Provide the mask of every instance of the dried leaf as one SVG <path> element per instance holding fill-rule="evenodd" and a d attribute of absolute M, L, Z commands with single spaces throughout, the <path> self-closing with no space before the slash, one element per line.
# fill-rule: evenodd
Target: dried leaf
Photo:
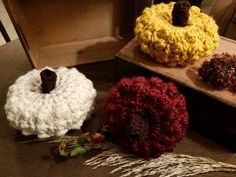
<path fill-rule="evenodd" d="M 86 153 L 87 151 L 85 148 L 78 146 L 76 147 L 75 147 L 71 150 L 70 155 L 70 156 L 74 157 L 72 156 L 75 156 Z"/>
<path fill-rule="evenodd" d="M 66 144 L 63 142 L 61 142 L 58 148 L 58 150 L 60 154 L 60 156 L 67 157 L 68 157 L 69 154 L 70 153 L 65 151 L 66 148 Z"/>
<path fill-rule="evenodd" d="M 80 143 L 81 147 L 83 145 L 86 143 L 86 134 L 81 134 L 83 135 L 79 136 L 77 141 L 79 145 Z"/>

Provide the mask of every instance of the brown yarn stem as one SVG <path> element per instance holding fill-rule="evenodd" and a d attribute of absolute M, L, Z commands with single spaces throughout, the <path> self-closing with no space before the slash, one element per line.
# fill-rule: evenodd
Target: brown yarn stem
<path fill-rule="evenodd" d="M 51 93 L 49 92 L 55 88 L 57 76 L 56 73 L 48 69 L 46 69 L 42 71 L 41 72 L 40 74 L 42 82 L 41 86 L 43 94 L 44 93 Z"/>
<path fill-rule="evenodd" d="M 133 114 L 131 118 L 130 117 L 130 121 L 127 128 L 127 134 L 141 138 L 145 138 L 146 137 L 148 133 L 148 129 L 149 125 L 148 126 L 148 121 L 144 119 L 141 115 L 137 114 Z"/>
<path fill-rule="evenodd" d="M 195 6 L 200 7 L 203 0 L 187 0 L 190 2 L 191 6 Z M 154 0 L 154 4 L 158 4 L 163 2 L 167 4 L 174 1 L 174 2 L 178 2 L 180 0 Z"/>
<path fill-rule="evenodd" d="M 176 2 L 173 9 L 172 14 L 172 21 L 173 25 L 177 26 L 184 27 L 188 25 L 189 14 L 189 10 L 191 6 L 192 5 L 188 2 L 190 1 L 184 0 L 179 0 L 181 1 Z"/>

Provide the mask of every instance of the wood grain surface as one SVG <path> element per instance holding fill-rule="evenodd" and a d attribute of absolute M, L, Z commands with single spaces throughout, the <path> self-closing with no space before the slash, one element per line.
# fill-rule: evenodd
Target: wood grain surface
<path fill-rule="evenodd" d="M 117 57 L 124 60 L 159 74 L 169 78 L 174 81 L 189 87 L 195 90 L 203 93 L 211 97 L 231 106 L 236 108 L 236 93 L 231 92 L 226 89 L 215 89 L 210 86 L 202 81 L 198 75 L 198 69 L 201 65 L 203 61 L 208 60 L 212 57 L 211 56 L 204 58 L 192 65 L 189 65 L 185 67 L 168 67 L 162 64 L 159 64 L 152 59 L 147 55 L 142 52 L 138 43 L 134 39 L 126 45 L 117 55 Z M 227 38 L 221 37 L 220 44 L 219 48 L 213 53 L 218 53 L 227 52 L 231 54 L 236 54 L 236 41 L 231 40 Z"/>
<path fill-rule="evenodd" d="M 34 136 L 26 137 L 22 136 L 20 132 L 10 127 L 6 119 L 4 108 L 8 88 L 18 77 L 31 69 L 30 65 L 19 41 L 18 40 L 8 43 L 7 45 L 0 47 L 0 117 L 1 121 L 0 128 L 0 177 L 95 177 L 117 177 L 121 175 L 119 173 L 109 174 L 112 169 L 111 167 L 101 168 L 94 170 L 90 167 L 83 165 L 86 160 L 99 152 L 100 151 L 93 151 L 75 158 L 65 161 L 59 161 L 51 156 L 52 145 L 46 142 L 20 143 L 20 141 L 34 139 Z M 83 130 L 96 130 L 102 124 L 103 110 L 103 101 L 107 96 L 109 90 L 115 81 L 115 61 L 108 62 L 79 66 L 78 69 L 93 81 L 98 93 L 94 115 L 90 121 L 84 124 Z M 219 161 L 230 163 L 236 165 L 236 154 L 233 153 L 203 136 L 190 129 L 183 141 L 177 145 L 175 152 L 199 156 L 209 157 Z M 236 172 L 231 172 L 227 173 L 223 172 L 216 172 L 199 175 L 201 177 L 236 177 Z M 71 133 L 77 134 L 78 130 Z"/>

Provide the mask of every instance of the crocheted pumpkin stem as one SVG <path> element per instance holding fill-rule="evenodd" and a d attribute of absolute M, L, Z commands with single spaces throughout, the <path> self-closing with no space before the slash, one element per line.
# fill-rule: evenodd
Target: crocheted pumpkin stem
<path fill-rule="evenodd" d="M 149 129 L 148 121 L 144 119 L 141 115 L 137 114 L 133 114 L 131 118 L 130 119 L 129 123 L 127 127 L 126 133 L 129 135 L 134 136 L 138 138 L 146 138 L 146 137 L 148 133 L 148 127 Z"/>
<path fill-rule="evenodd" d="M 184 0 L 179 0 L 181 1 L 176 2 L 173 9 L 172 14 L 172 21 L 173 25 L 177 26 L 184 27 L 188 25 L 189 14 L 189 10 L 191 6 L 192 5 L 188 2 L 190 1 Z"/>
<path fill-rule="evenodd" d="M 40 74 L 42 82 L 41 86 L 42 88 L 42 92 L 45 93 L 51 93 L 49 92 L 55 88 L 55 86 L 57 77 L 56 73 L 48 69 L 44 69 L 46 70 L 43 70 Z"/>
<path fill-rule="evenodd" d="M 196 6 L 200 7 L 203 0 L 187 0 L 190 2 L 191 6 Z M 158 4 L 163 2 L 168 4 L 169 3 L 175 1 L 173 2 L 177 2 L 180 0 L 154 0 L 154 4 Z"/>

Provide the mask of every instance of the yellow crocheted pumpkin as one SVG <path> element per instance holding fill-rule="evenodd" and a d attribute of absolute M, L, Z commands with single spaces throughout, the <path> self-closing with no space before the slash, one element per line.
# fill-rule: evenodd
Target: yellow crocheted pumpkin
<path fill-rule="evenodd" d="M 197 61 L 203 57 L 211 55 L 216 48 L 218 47 L 219 43 L 218 27 L 212 17 L 209 16 L 201 12 L 199 8 L 193 5 L 189 10 L 189 14 L 188 25 L 184 27 L 174 26 L 172 23 L 172 11 L 174 7 L 175 2 L 170 2 L 172 3 L 166 4 L 162 3 L 149 8 L 145 8 L 141 16 L 137 18 L 136 22 L 135 33 L 136 38 L 141 45 L 141 49 L 144 53 L 148 54 L 158 62 L 161 63 L 165 63 L 169 66 L 173 66 L 180 65 L 184 66 L 188 63 L 192 64 Z"/>

